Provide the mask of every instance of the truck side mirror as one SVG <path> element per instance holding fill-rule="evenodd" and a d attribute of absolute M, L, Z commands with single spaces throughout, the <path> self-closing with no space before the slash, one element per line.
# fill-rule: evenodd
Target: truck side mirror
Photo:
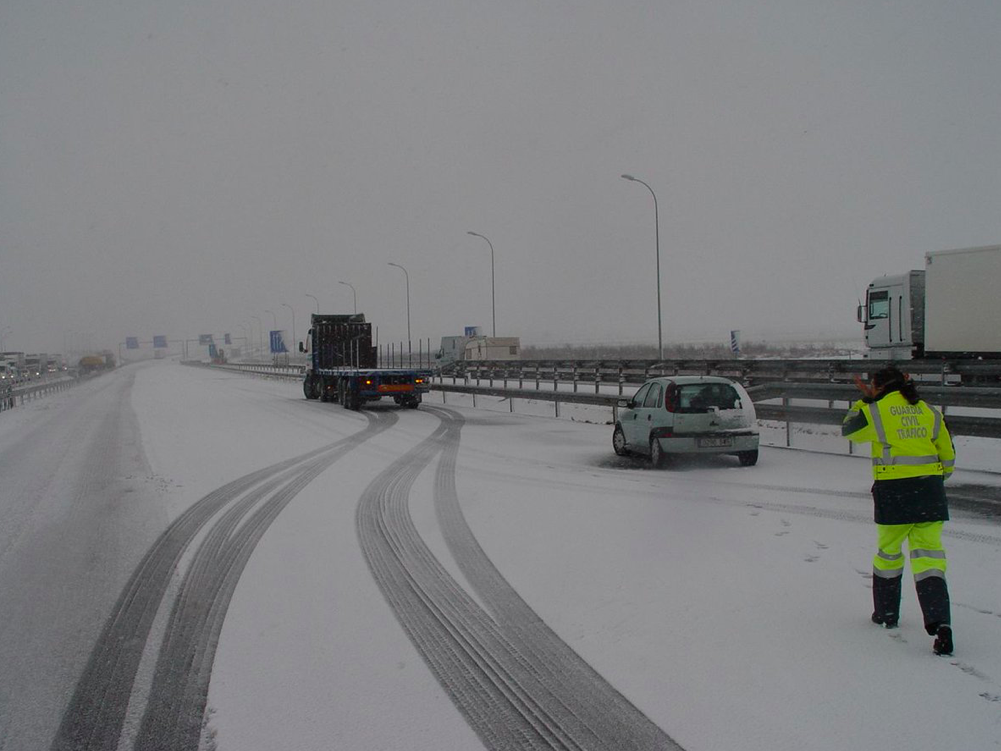
<path fill-rule="evenodd" d="M 864 305 L 859 304 L 857 308 L 857 322 L 862 323 L 864 322 Z"/>
<path fill-rule="evenodd" d="M 304 342 L 300 341 L 298 344 L 298 349 L 300 353 L 305 353 L 305 349 Z"/>

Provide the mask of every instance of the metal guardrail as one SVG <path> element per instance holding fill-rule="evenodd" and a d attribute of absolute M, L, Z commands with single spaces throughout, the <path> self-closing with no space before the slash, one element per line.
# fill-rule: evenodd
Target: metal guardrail
<path fill-rule="evenodd" d="M 615 378 L 607 380 L 583 380 L 584 369 L 546 371 L 534 368 L 543 362 L 520 362 L 514 364 L 528 367 L 532 378 L 525 378 L 525 370 L 519 368 L 517 376 L 499 377 L 491 370 L 490 375 L 505 385 L 458 383 L 459 374 L 438 375 L 430 389 L 446 394 L 451 393 L 551 402 L 558 417 L 561 404 L 581 404 L 607 407 L 612 410 L 613 420 L 617 419 L 619 401 L 627 396 L 626 387 L 641 385 L 646 378 L 635 381 L 630 379 L 643 373 L 660 366 L 678 371 L 682 374 L 725 375 L 715 364 L 721 362 L 756 371 L 757 377 L 777 373 L 799 378 L 814 374 L 813 380 L 775 380 L 746 386 L 760 420 L 794 423 L 840 425 L 849 404 L 859 397 L 854 384 L 845 382 L 855 375 L 869 373 L 876 361 L 842 360 L 793 361 L 789 360 L 676 361 L 651 365 L 651 361 L 642 361 L 643 371 L 636 370 L 633 363 L 618 361 L 601 363 Z M 1001 387 L 942 385 L 926 382 L 918 384 L 922 398 L 946 410 L 950 432 L 955 435 L 1001 438 L 1001 418 L 948 414 L 948 408 L 1001 409 Z M 305 367 L 234 363 L 210 367 L 273 377 L 299 379 L 304 376 Z M 980 376 L 1001 373 L 1001 363 L 970 363 Z M 619 394 L 601 394 L 600 386 L 609 383 L 617 385 Z M 558 375 L 567 372 L 576 373 L 577 380 L 552 379 L 553 371 Z M 919 368 L 925 374 L 942 375 L 940 364 L 938 371 L 926 363 Z M 827 406 L 792 404 L 792 400 L 827 402 Z M 482 366 L 490 363 L 478 363 L 474 370 L 484 381 Z M 818 373 L 829 379 L 836 372 L 843 382 L 820 379 Z M 506 381 L 519 381 L 519 388 L 507 387 Z M 524 388 L 524 381 L 536 384 L 536 388 Z M 559 389 L 570 383 L 575 390 Z M 596 371 L 592 368 L 585 373 L 592 376 Z M 507 361 L 494 364 L 511 366 Z M 907 366 L 912 375 L 918 371 Z M 586 393 L 581 387 L 595 390 Z"/>
<path fill-rule="evenodd" d="M 77 378 L 59 378 L 28 385 L 0 387 L 0 411 L 6 411 L 18 405 L 24 405 L 26 401 L 31 401 L 51 393 L 69 388 L 77 383 Z"/>
<path fill-rule="evenodd" d="M 235 363 L 215 364 L 194 360 L 182 361 L 182 364 L 193 366 L 210 367 L 216 369 L 272 377 L 298 380 L 303 378 L 305 373 L 305 366 L 297 365 L 275 365 L 263 363 Z"/>
<path fill-rule="evenodd" d="M 867 375 L 886 365 L 889 361 L 853 359 L 686 359 L 680 360 L 556 360 L 521 361 L 465 361 L 451 364 L 440 371 L 443 377 L 505 383 L 516 380 L 521 388 L 526 383 L 568 383 L 597 389 L 602 384 L 613 384 L 621 387 L 640 385 L 651 377 L 683 375 L 716 375 L 735 379 L 746 386 L 775 381 L 850 383 L 855 375 Z M 900 368 L 926 382 L 937 382 L 942 385 L 957 383 L 968 385 L 979 381 L 1001 385 L 1001 360 L 915 360 L 897 363 Z"/>
<path fill-rule="evenodd" d="M 788 425 L 795 423 L 841 425 L 849 404 L 858 398 L 858 392 L 854 385 L 785 383 L 778 382 L 748 388 L 759 420 L 784 422 Z M 467 394 L 498 397 L 504 399 L 520 399 L 552 402 L 559 417 L 559 404 L 586 404 L 611 408 L 613 422 L 618 416 L 618 405 L 626 396 L 574 392 L 437 383 L 432 385 L 432 389 L 447 393 Z M 935 388 L 921 387 L 922 397 L 946 410 L 951 407 L 1001 408 L 1001 389 L 941 387 Z M 1001 417 L 980 417 L 949 414 L 947 419 L 950 432 L 954 435 L 1001 438 Z M 792 399 L 828 402 L 828 406 L 795 405 L 789 403 Z M 782 404 L 768 404 L 767 402 L 780 399 Z M 840 407 L 834 406 L 836 402 L 843 403 Z"/>

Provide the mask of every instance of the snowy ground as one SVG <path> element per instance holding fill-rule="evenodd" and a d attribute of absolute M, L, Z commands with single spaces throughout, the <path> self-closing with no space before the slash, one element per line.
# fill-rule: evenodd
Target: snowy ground
<path fill-rule="evenodd" d="M 863 458 L 821 453 L 830 437 L 797 433 L 800 451 L 765 447 L 757 467 L 741 469 L 733 458 L 707 459 L 662 472 L 611 455 L 609 428 L 595 415 L 565 413 L 562 420 L 509 412 L 506 404 L 449 395 L 447 407 L 463 417 L 455 484 L 463 514 L 478 541 L 504 578 L 567 644 L 684 749 L 792 750 L 994 748 L 1001 746 L 1001 535 L 997 521 L 956 512 L 946 531 L 957 647 L 954 658 L 935 657 L 921 625 L 912 585 L 905 579 L 902 627 L 892 633 L 868 623 L 873 539 L 868 462 Z M 442 423 L 433 410 L 398 411 L 398 423 L 355 448 L 302 490 L 269 527 L 247 563 L 225 618 L 210 680 L 208 729 L 218 749 L 465 749 L 483 747 L 409 641 L 366 566 L 355 525 L 358 501 L 387 465 L 432 434 Z M 224 482 L 360 431 L 367 419 L 334 405 L 303 401 L 298 385 L 158 362 L 137 367 L 131 398 L 161 513 L 174 518 Z M 434 509 L 434 463 L 414 480 L 409 510 L 420 536 L 455 580 L 469 590 L 462 568 L 452 557 Z M 1001 458 L 993 441 L 960 442 L 960 468 L 951 485 L 1001 485 L 1001 476 L 970 468 L 1001 470 Z M 26 418 L 0 419 L 0 446 Z M 69 392 L 45 409 L 67 408 Z M 539 414 L 551 414 L 552 405 L 538 404 Z"/>

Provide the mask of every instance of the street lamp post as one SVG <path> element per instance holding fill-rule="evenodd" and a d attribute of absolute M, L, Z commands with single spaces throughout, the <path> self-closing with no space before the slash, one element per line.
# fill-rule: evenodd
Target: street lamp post
<path fill-rule="evenodd" d="M 352 284 L 342 281 L 340 281 L 337 283 L 347 286 L 352 290 L 353 296 L 353 309 L 355 314 L 357 314 L 357 297 L 355 289 Z M 394 263 L 389 265 L 395 265 Z"/>
<path fill-rule="evenodd" d="M 294 309 L 289 304 L 281 303 L 282 306 L 287 307 L 291 311 L 292 319 L 293 348 L 295 348 L 295 343 L 296 339 L 295 332 L 295 320 Z"/>
<path fill-rule="evenodd" d="M 662 314 L 661 297 L 661 284 L 660 261 L 659 238 L 659 214 L 657 198 L 652 188 L 644 181 L 627 174 L 622 174 L 622 179 L 642 184 L 647 188 L 653 197 L 655 210 L 655 227 L 656 261 L 657 301 L 658 335 L 658 352 L 659 359 L 663 360 Z"/>
<path fill-rule="evenodd" d="M 238 327 L 243 331 L 244 337 L 244 346 L 248 348 L 248 355 L 252 347 L 252 340 L 253 326 L 251 323 L 250 331 L 252 336 L 248 337 L 247 334 L 248 330 L 246 326 L 242 324 L 238 324 Z"/>
<path fill-rule="evenodd" d="M 491 281 L 492 303 L 492 336 L 496 338 L 495 293 L 494 254 L 494 249 L 490 240 L 485 236 L 476 232 L 468 231 L 467 234 L 484 239 L 489 244 L 491 255 Z"/>
<path fill-rule="evenodd" d="M 264 349 L 263 344 L 263 324 L 260 317 L 252 315 L 251 318 L 257 321 L 259 328 L 259 357 L 263 358 Z"/>
<path fill-rule="evenodd" d="M 409 274 L 403 266 L 395 263 L 389 262 L 388 265 L 399 268 L 404 272 L 406 280 L 407 308 L 407 318 L 408 340 L 408 344 L 411 340 L 410 310 Z"/>
<path fill-rule="evenodd" d="M 309 297 L 313 299 L 316 304 L 316 312 L 318 315 L 320 311 L 320 307 L 318 299 L 314 296 L 310 294 L 305 294 L 306 297 Z"/>

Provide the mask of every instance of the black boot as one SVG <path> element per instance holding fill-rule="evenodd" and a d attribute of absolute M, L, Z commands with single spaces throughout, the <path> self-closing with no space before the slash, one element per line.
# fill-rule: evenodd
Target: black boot
<path fill-rule="evenodd" d="M 898 626 L 902 575 L 889 578 L 873 575 L 873 591 L 874 611 L 871 618 L 873 622 L 888 628 L 894 628 Z"/>
<path fill-rule="evenodd" d="M 936 655 L 952 655 L 954 649 L 951 626 L 947 624 L 941 624 L 937 628 L 933 645 L 933 650 Z"/>
<path fill-rule="evenodd" d="M 950 602 L 946 580 L 940 576 L 929 576 L 915 582 L 919 602 L 923 615 L 925 629 L 929 635 L 936 636 L 939 628 L 943 624 L 947 625 L 951 623 L 950 610 Z"/>

